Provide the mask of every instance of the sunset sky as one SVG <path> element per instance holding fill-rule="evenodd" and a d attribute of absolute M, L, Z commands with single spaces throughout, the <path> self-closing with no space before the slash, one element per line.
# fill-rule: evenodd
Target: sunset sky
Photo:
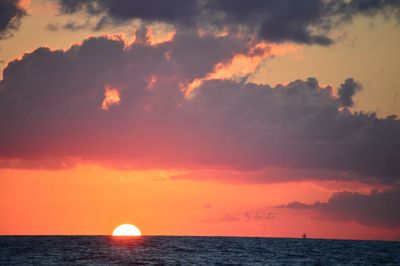
<path fill-rule="evenodd" d="M 118 224 L 133 223 L 146 235 L 224 235 L 280 237 L 300 237 L 303 233 L 316 238 L 371 239 L 400 240 L 400 119 L 400 1 L 394 0 L 170 0 L 122 1 L 99 0 L 0 0 L 0 190 L 0 235 L 24 235 L 71 234 L 75 235 L 110 234 Z"/>

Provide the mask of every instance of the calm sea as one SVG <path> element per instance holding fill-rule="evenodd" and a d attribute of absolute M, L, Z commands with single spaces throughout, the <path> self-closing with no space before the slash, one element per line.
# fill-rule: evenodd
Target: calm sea
<path fill-rule="evenodd" d="M 221 237 L 185 237 L 163 236 L 146 236 L 132 239 L 118 238 L 106 236 L 1 236 L 0 241 L 0 265 L 400 265 L 400 242 L 374 241 L 355 241 L 304 239 Z"/>

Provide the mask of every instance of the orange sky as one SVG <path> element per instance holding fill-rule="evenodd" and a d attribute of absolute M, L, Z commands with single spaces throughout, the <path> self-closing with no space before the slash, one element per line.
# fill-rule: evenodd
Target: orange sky
<path fill-rule="evenodd" d="M 304 231 L 311 237 L 329 238 L 374 239 L 396 239 L 400 232 L 363 226 L 353 222 L 338 222 L 322 221 L 295 211 L 288 211 L 274 207 L 291 201 L 298 200 L 310 203 L 316 200 L 326 201 L 336 187 L 361 188 L 360 184 L 327 182 L 312 183 L 299 182 L 264 184 L 248 184 L 239 182 L 197 181 L 185 179 L 174 179 L 170 176 L 179 175 L 180 171 L 166 170 L 125 171 L 89 164 L 66 170 L 0 170 L 1 181 L 0 188 L 0 234 L 85 234 L 111 234 L 114 227 L 122 223 L 131 223 L 137 225 L 145 235 L 229 235 L 252 236 L 299 237 Z M 245 214 L 252 215 L 250 220 Z"/>

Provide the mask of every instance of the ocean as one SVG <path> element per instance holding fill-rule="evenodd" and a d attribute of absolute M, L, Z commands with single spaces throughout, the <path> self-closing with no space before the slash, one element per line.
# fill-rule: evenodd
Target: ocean
<path fill-rule="evenodd" d="M 309 239 L 233 237 L 201 237 L 179 236 L 144 236 L 137 238 L 123 238 L 108 236 L 0 236 L 0 265 L 400 265 L 400 242 Z"/>

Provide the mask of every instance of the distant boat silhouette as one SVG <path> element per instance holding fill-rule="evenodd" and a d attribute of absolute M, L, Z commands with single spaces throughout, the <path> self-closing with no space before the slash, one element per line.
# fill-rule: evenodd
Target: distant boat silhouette
<path fill-rule="evenodd" d="M 304 233 L 303 232 L 302 238 L 305 239 L 307 238 L 307 235 Z"/>

